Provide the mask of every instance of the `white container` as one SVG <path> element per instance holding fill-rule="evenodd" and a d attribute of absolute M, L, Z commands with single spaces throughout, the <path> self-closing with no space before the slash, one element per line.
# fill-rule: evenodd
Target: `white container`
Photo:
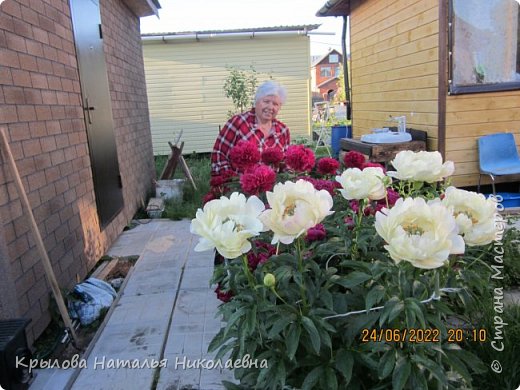
<path fill-rule="evenodd" d="M 156 197 L 160 197 L 166 200 L 169 199 L 182 200 L 183 194 L 183 187 L 185 180 L 183 179 L 175 179 L 171 180 L 158 180 L 156 183 Z"/>

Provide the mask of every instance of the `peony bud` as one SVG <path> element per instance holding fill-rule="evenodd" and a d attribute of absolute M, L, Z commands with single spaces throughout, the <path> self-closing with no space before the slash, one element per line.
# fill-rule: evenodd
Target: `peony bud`
<path fill-rule="evenodd" d="M 271 273 L 267 273 L 264 277 L 263 281 L 265 286 L 269 288 L 273 288 L 274 287 L 276 283 L 276 279 L 274 275 Z"/>

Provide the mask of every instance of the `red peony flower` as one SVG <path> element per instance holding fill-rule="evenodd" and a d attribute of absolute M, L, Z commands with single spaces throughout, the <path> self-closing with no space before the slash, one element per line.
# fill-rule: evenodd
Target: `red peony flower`
<path fill-rule="evenodd" d="M 285 159 L 286 164 L 289 169 L 298 172 L 310 172 L 314 166 L 315 162 L 315 155 L 311 149 L 307 148 L 303 145 L 292 145 L 288 147 L 286 152 Z"/>
<path fill-rule="evenodd" d="M 323 224 L 318 224 L 308 230 L 305 239 L 307 242 L 320 241 L 326 238 L 326 231 Z"/>
<path fill-rule="evenodd" d="M 251 195 L 257 195 L 261 192 L 265 192 L 271 190 L 275 184 L 276 178 L 276 174 L 273 169 L 268 166 L 264 165 L 258 165 L 254 167 L 247 170 L 240 178 L 240 182 L 242 189 L 246 194 Z"/>
<path fill-rule="evenodd" d="M 233 172 L 229 170 L 228 170 L 216 175 L 211 176 L 210 181 L 210 186 L 213 187 L 218 187 L 228 183 L 232 177 L 236 176 L 237 175 Z"/>
<path fill-rule="evenodd" d="M 345 154 L 344 159 L 344 161 L 343 159 L 344 165 L 348 168 L 357 168 L 362 169 L 364 164 L 365 164 L 365 156 L 362 154 L 356 151 L 350 151 Z"/>
<path fill-rule="evenodd" d="M 257 249 L 256 255 L 252 250 L 247 254 L 247 258 L 249 267 L 252 271 L 256 269 L 258 265 L 261 265 L 268 261 L 268 259 L 276 253 L 276 247 L 268 243 L 263 242 L 259 241 L 255 241 L 255 245 Z"/>
<path fill-rule="evenodd" d="M 211 191 L 210 191 L 203 197 L 202 204 L 204 205 L 208 202 L 212 200 L 217 199 L 216 195 Z"/>
<path fill-rule="evenodd" d="M 229 157 L 232 167 L 239 171 L 243 172 L 249 168 L 260 162 L 260 153 L 257 146 L 254 142 L 244 141 L 240 141 L 233 147 L 229 153 Z"/>
<path fill-rule="evenodd" d="M 232 291 L 228 291 L 224 292 L 221 287 L 220 282 L 215 290 L 218 299 L 225 303 L 230 301 L 234 295 Z"/>
<path fill-rule="evenodd" d="M 383 171 L 386 175 L 386 168 L 381 164 L 373 162 L 367 161 L 362 165 L 361 169 L 364 169 L 368 167 L 372 167 L 379 168 L 383 169 Z"/>
<path fill-rule="evenodd" d="M 276 147 L 272 147 L 264 150 L 261 155 L 261 160 L 264 164 L 271 165 L 276 165 L 280 163 L 283 159 L 284 157 L 283 151 Z"/>
<path fill-rule="evenodd" d="M 396 205 L 395 204 L 400 197 L 399 193 L 393 189 L 392 188 L 388 188 L 387 191 L 387 195 L 389 207 L 390 206 Z M 385 199 L 380 200 L 383 201 L 385 201 L 385 206 L 386 204 L 386 203 Z"/>
<path fill-rule="evenodd" d="M 320 159 L 317 164 L 317 171 L 319 174 L 326 175 L 332 175 L 336 174 L 340 166 L 339 162 L 336 159 L 328 157 L 325 157 Z"/>

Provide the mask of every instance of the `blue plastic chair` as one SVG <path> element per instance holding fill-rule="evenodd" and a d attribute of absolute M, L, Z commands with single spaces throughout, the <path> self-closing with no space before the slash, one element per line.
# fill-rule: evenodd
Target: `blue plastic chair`
<path fill-rule="evenodd" d="M 509 175 L 520 174 L 520 161 L 514 137 L 512 133 L 498 133 L 489 135 L 478 138 L 479 166 L 480 170 L 478 186 L 478 192 L 480 192 L 481 179 L 482 175 L 489 175 L 492 183 L 493 194 L 496 195 L 495 186 L 495 177 Z"/>

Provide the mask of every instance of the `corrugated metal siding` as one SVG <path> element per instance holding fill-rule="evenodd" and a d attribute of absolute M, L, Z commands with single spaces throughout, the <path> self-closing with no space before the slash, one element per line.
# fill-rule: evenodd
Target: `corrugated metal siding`
<path fill-rule="evenodd" d="M 369 132 L 372 127 L 395 126 L 396 122 L 388 122 L 389 116 L 407 115 L 407 126 L 428 132 L 430 150 L 436 148 L 438 119 L 437 115 L 438 75 L 438 4 L 429 0 L 367 1 L 353 0 L 351 19 L 351 60 L 353 115 L 353 130 L 356 137 Z"/>
<path fill-rule="evenodd" d="M 227 119 L 227 112 L 233 108 L 231 99 L 226 98 L 223 89 L 224 81 L 229 73 L 227 66 L 233 66 L 248 70 L 252 64 L 256 71 L 259 84 L 271 77 L 285 86 L 288 91 L 288 99 L 277 117 L 290 127 L 292 140 L 299 136 L 310 137 L 310 45 L 308 36 L 284 36 L 275 37 L 235 38 L 215 38 L 196 41 L 170 41 L 166 43 L 154 41 L 143 41 L 143 49 L 149 104 L 154 154 L 169 154 L 168 141 L 174 140 L 174 134 L 183 129 L 184 153 L 199 152 L 210 152 L 218 132 L 219 125 L 223 125 Z"/>

